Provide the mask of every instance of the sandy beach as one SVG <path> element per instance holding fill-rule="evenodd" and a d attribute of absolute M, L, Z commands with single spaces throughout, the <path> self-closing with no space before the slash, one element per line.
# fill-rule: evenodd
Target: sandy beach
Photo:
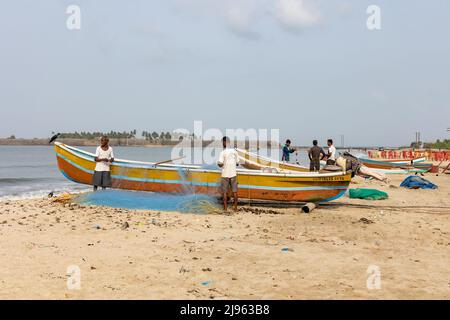
<path fill-rule="evenodd" d="M 375 188 L 388 192 L 390 199 L 379 201 L 356 200 L 345 197 L 320 207 L 309 214 L 302 214 L 298 208 L 261 207 L 241 205 L 238 213 L 205 215 L 73 205 L 57 203 L 48 198 L 0 202 L 0 299 L 450 299 L 450 176 L 443 174 L 436 176 L 428 173 L 425 177 L 439 186 L 438 190 L 409 190 L 397 187 L 405 176 L 392 176 L 390 185 L 354 178 L 351 188 L 364 187 Z M 69 289 L 67 285 L 67 270 L 68 266 L 78 266 L 81 272 L 80 289 Z M 381 289 L 367 289 L 368 269 L 370 265 L 379 267 L 381 278 Z"/>

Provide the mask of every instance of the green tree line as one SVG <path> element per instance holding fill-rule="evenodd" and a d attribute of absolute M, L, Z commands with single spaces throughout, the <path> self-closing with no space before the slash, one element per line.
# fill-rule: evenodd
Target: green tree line
<path fill-rule="evenodd" d="M 438 139 L 436 142 L 432 143 L 424 143 L 424 148 L 439 149 L 450 149 L 450 141 L 449 139 L 445 139 L 442 141 Z"/>
<path fill-rule="evenodd" d="M 170 141 L 172 138 L 170 132 L 162 132 L 159 134 L 155 131 L 151 132 L 147 131 L 143 131 L 141 135 L 143 138 L 149 141 Z"/>
<path fill-rule="evenodd" d="M 76 132 L 61 133 L 59 137 L 60 138 L 82 139 L 87 139 L 89 140 L 98 138 L 105 135 L 111 138 L 123 139 L 126 138 L 135 138 L 136 134 L 136 129 L 133 130 L 128 132 L 126 131 L 120 132 L 116 131 L 104 132 L 83 132 L 85 131 L 80 132 L 74 131 Z"/>

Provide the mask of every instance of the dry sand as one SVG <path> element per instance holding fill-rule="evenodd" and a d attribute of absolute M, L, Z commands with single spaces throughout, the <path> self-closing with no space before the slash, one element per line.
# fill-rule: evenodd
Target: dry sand
<path fill-rule="evenodd" d="M 241 212 L 228 215 L 201 215 L 172 212 L 138 211 L 97 207 L 66 206 L 44 199 L 0 202 L 0 298 L 5 299 L 235 299 L 444 299 L 450 299 L 450 175 L 429 175 L 425 177 L 439 185 L 439 190 L 406 190 L 356 178 L 350 187 L 372 187 L 389 192 L 390 199 L 381 201 L 356 200 L 345 197 L 328 205 L 324 205 L 309 214 L 301 214 L 298 208 L 261 208 L 241 206 Z M 67 288 L 67 268 L 71 265 L 79 266 L 81 273 L 81 288 L 77 290 Z M 368 277 L 367 270 L 370 265 L 378 266 L 381 274 L 381 289 L 368 289 L 366 283 Z M 405 176 L 393 176 L 391 184 L 398 185 Z M 121 228 L 126 221 L 129 228 Z"/>

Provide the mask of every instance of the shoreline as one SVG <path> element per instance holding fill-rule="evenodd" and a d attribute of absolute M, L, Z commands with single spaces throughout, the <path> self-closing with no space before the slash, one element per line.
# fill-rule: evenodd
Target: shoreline
<path fill-rule="evenodd" d="M 320 206 L 309 214 L 301 214 L 297 207 L 255 206 L 241 205 L 238 213 L 220 214 L 195 214 L 172 211 L 134 210 L 54 202 L 46 197 L 30 200 L 12 200 L 0 201 L 0 268 L 0 298 L 7 299 L 249 299 L 450 299 L 447 262 L 450 258 L 450 182 L 448 175 L 426 174 L 425 178 L 437 184 L 438 190 L 410 190 L 397 187 L 406 175 L 392 176 L 391 186 L 355 177 L 350 188 L 375 188 L 389 193 L 389 200 L 369 201 L 343 197 L 329 204 Z M 368 267 L 376 265 L 380 268 L 382 285 L 380 290 L 370 290 L 366 287 Z M 70 290 L 67 286 L 67 266 L 78 266 L 81 271 L 81 290 Z"/>
<path fill-rule="evenodd" d="M 110 144 L 114 146 L 124 146 L 135 147 L 139 146 L 146 147 L 169 147 L 178 144 L 178 141 L 168 141 L 165 143 L 150 143 L 143 139 L 127 139 L 120 139 L 110 138 Z M 48 143 L 48 139 L 39 138 L 33 139 L 26 139 L 18 138 L 16 139 L 0 139 L 0 146 L 48 146 L 52 147 L 53 145 Z M 98 139 L 58 139 L 57 141 L 70 145 L 83 147 L 84 146 L 98 146 L 99 142 Z"/>

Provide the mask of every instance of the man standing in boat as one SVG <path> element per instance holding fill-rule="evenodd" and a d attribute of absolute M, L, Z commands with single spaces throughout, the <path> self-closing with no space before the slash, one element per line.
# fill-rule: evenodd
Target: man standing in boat
<path fill-rule="evenodd" d="M 322 148 L 318 146 L 318 142 L 317 140 L 313 140 L 313 147 L 309 149 L 308 156 L 310 160 L 310 171 L 319 171 L 320 169 L 320 160 L 322 160 L 326 155 L 323 149 Z"/>
<path fill-rule="evenodd" d="M 101 144 L 96 150 L 95 156 L 95 160 L 96 164 L 93 179 L 94 191 L 96 191 L 100 185 L 101 189 L 106 189 L 107 187 L 111 187 L 111 182 L 110 167 L 114 159 L 113 149 L 109 145 L 109 138 L 105 136 L 101 136 Z"/>
<path fill-rule="evenodd" d="M 290 158 L 290 154 L 298 150 L 294 148 L 290 148 L 291 142 L 288 138 L 283 148 L 282 149 L 282 161 L 285 162 L 289 162 Z"/>
<path fill-rule="evenodd" d="M 332 139 L 328 139 L 327 141 L 328 149 L 327 159 L 326 164 L 329 165 L 335 165 L 336 159 L 336 149 L 333 144 L 333 140 Z"/>
<path fill-rule="evenodd" d="M 236 168 L 239 160 L 237 151 L 233 148 L 230 147 L 230 139 L 225 136 L 222 140 L 224 150 L 220 153 L 218 163 L 219 167 L 222 168 L 221 181 L 221 190 L 223 197 L 223 205 L 224 211 L 227 211 L 228 201 L 228 192 L 230 188 L 233 194 L 234 202 L 233 206 L 235 211 L 237 211 L 237 206 L 238 198 L 237 191 L 238 193 L 237 172 Z"/>

